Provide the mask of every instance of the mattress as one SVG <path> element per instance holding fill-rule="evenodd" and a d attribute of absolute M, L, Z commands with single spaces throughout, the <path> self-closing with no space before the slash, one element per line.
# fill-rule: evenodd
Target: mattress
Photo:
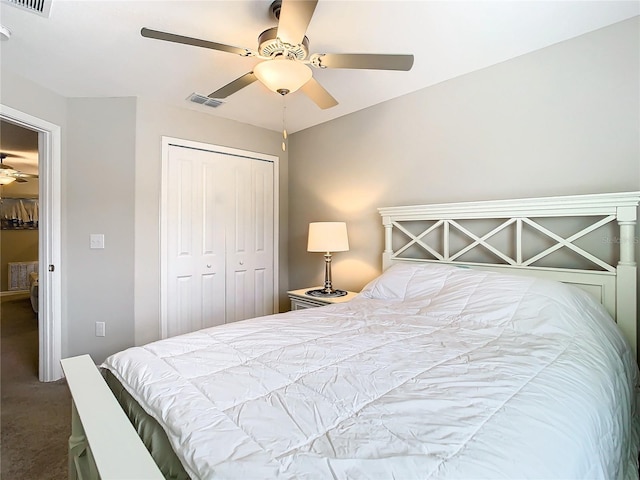
<path fill-rule="evenodd" d="M 188 480 L 189 478 L 182 465 L 171 446 L 165 432 L 155 419 L 148 414 L 132 397 L 117 379 L 113 376 L 109 370 L 101 369 L 106 383 L 123 410 L 129 418 L 160 471 L 166 480 Z"/>
<path fill-rule="evenodd" d="M 235 478 L 400 478 L 477 478 L 580 478 L 637 479 L 638 425 L 637 402 L 638 369 L 629 347 L 605 310 L 585 293 L 570 286 L 544 280 L 430 265 L 396 265 L 372 282 L 351 302 L 253 319 L 194 332 L 123 351 L 108 358 L 104 364 L 148 414 L 161 425 L 186 472 L 194 479 Z"/>

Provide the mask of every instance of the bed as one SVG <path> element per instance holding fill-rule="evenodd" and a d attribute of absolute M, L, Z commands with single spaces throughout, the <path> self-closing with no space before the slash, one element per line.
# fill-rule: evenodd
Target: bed
<path fill-rule="evenodd" d="M 159 461 L 153 461 L 92 362 L 85 356 L 62 360 L 73 398 L 73 422 L 70 443 L 70 475 L 91 478 L 369 478 L 637 478 L 639 437 L 638 400 L 638 370 L 636 362 L 636 280 L 634 228 L 640 193 L 630 193 L 379 209 L 385 229 L 384 272 L 350 302 L 248 320 L 178 336 L 115 354 L 102 365 L 114 390 L 127 395 L 162 429 L 147 444 L 167 443 L 184 471 L 163 463 L 171 453 L 153 453 Z M 616 229 L 607 245 L 619 247 L 615 267 L 590 253 L 575 241 L 612 224 Z M 584 257 L 598 269 L 557 268 L 532 264 L 563 247 Z M 577 231 L 567 235 L 555 233 L 540 218 L 581 218 Z M 532 254 L 527 248 L 528 228 L 543 229 L 561 248 L 545 243 Z M 500 260 L 491 264 L 461 258 L 479 246 Z M 485 234 L 476 233 L 464 220 L 493 220 Z M 489 242 L 506 229 L 515 242 Z M 471 240 L 463 242 L 456 233 L 461 232 Z"/>

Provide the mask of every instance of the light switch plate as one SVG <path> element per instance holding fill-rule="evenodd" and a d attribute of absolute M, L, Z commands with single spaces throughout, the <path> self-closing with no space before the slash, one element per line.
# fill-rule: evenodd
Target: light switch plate
<path fill-rule="evenodd" d="M 96 322 L 95 325 L 95 335 L 98 337 L 105 337 L 106 333 L 105 322 Z"/>
<path fill-rule="evenodd" d="M 90 234 L 90 248 L 93 249 L 104 249 L 104 234 Z"/>

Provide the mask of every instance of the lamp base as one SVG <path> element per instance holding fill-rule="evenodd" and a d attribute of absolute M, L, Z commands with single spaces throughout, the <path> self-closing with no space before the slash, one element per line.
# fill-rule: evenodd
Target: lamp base
<path fill-rule="evenodd" d="M 335 290 L 331 289 L 331 290 L 322 288 L 324 289 L 318 289 L 306 291 L 305 294 L 310 296 L 324 298 L 337 297 L 341 297 L 347 295 L 347 292 L 343 290 Z"/>

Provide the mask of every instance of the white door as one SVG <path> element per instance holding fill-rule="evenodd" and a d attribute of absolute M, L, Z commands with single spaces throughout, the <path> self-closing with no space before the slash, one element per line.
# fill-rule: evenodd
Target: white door
<path fill-rule="evenodd" d="M 231 322 L 273 313 L 274 290 L 272 282 L 274 265 L 273 260 L 274 239 L 273 220 L 273 166 L 271 162 L 242 159 L 232 161 L 233 197 L 233 207 L 228 210 L 229 216 L 227 235 L 227 283 L 227 322 Z"/>
<path fill-rule="evenodd" d="M 207 327 L 260 315 L 273 313 L 275 294 L 274 267 L 274 162 L 169 144 L 166 167 L 166 286 L 163 303 L 165 307 L 163 337 L 173 336 Z"/>
<path fill-rule="evenodd" d="M 167 303 L 168 311 L 167 336 L 172 336 L 219 324 L 224 323 L 225 287 L 225 266 L 224 255 L 225 249 L 224 230 L 215 226 L 226 223 L 223 205 L 225 182 L 223 177 L 216 175 L 214 163 L 207 152 L 171 146 L 169 153 L 168 173 L 170 180 L 167 209 L 168 233 L 168 272 L 169 283 Z"/>

